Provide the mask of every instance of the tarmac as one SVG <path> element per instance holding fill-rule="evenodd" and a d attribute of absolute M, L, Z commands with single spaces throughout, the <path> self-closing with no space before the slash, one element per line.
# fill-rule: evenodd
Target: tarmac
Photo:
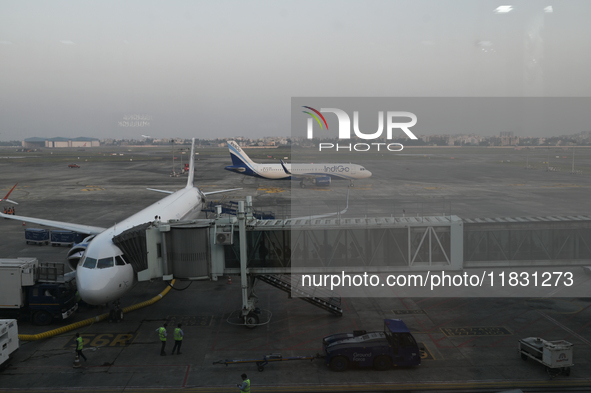
<path fill-rule="evenodd" d="M 77 331 L 86 340 L 85 353 L 89 361 L 74 369 L 73 331 L 41 341 L 22 342 L 9 367 L 0 373 L 0 391 L 53 392 L 86 390 L 112 392 L 159 391 L 234 392 L 243 372 L 251 378 L 253 392 L 323 392 L 340 391 L 363 392 L 403 391 L 408 392 L 478 391 L 499 392 L 518 388 L 527 391 L 591 391 L 591 298 L 397 298 L 342 298 L 343 316 L 338 318 L 263 283 L 257 283 L 258 307 L 271 313 L 270 323 L 251 329 L 227 323 L 228 318 L 242 303 L 238 276 L 234 280 L 176 282 L 172 291 L 154 305 L 127 314 L 121 323 L 100 322 Z M 536 169 L 525 170 L 522 152 L 504 149 L 492 152 L 488 149 L 479 150 L 438 149 L 428 153 L 396 157 L 393 161 L 374 159 L 363 163 L 374 175 L 349 187 L 347 182 L 334 182 L 329 189 L 310 187 L 301 190 L 298 183 L 248 178 L 222 170 L 230 162 L 227 155 L 202 151 L 196 165 L 195 184 L 204 191 L 244 187 L 217 199 L 239 200 L 251 194 L 256 207 L 281 215 L 314 214 L 318 211 L 334 211 L 344 204 L 350 191 L 348 216 L 449 213 L 468 218 L 573 215 L 588 214 L 591 182 L 591 154 L 576 152 L 582 175 L 569 174 L 570 157 L 565 158 L 562 171 L 544 171 L 546 152 L 537 154 Z M 107 227 L 162 198 L 162 194 L 146 191 L 147 187 L 174 191 L 185 186 L 186 177 L 170 177 L 170 151 L 127 153 L 133 161 L 94 161 L 93 156 L 74 161 L 82 167 L 76 170 L 42 152 L 40 158 L 0 159 L 2 197 L 16 182 L 20 183 L 10 197 L 18 202 L 16 214 Z M 383 330 L 383 318 L 402 318 L 424 350 L 421 366 L 398 368 L 383 372 L 358 367 L 343 373 L 332 372 L 322 359 L 271 363 L 260 373 L 254 363 L 224 366 L 212 363 L 226 359 L 261 359 L 266 354 L 281 353 L 283 357 L 315 355 L 322 352 L 321 337 L 340 332 Z M 566 340 L 574 344 L 574 364 L 570 376 L 560 375 L 551 380 L 540 363 L 520 359 L 516 341 L 526 337 L 541 337 L 547 340 Z M 68 247 L 25 245 L 24 229 L 34 225 L 0 219 L 0 258 L 35 257 L 44 262 L 64 262 Z M 152 298 L 165 289 L 169 283 L 157 281 L 137 284 L 121 301 L 124 307 Z M 71 319 L 50 326 L 55 328 L 104 313 L 107 309 L 82 307 Z M 173 328 L 182 322 L 185 335 L 181 355 L 171 355 Z M 167 357 L 159 356 L 160 343 L 155 330 L 168 320 Z M 19 334 L 34 334 L 49 330 L 20 320 Z M 0 152 L 0 156 L 12 156 L 16 153 Z"/>

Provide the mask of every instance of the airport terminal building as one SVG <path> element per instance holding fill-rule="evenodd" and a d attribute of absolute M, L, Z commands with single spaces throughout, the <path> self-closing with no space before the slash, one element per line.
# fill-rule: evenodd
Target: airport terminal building
<path fill-rule="evenodd" d="M 81 137 L 75 138 L 66 138 L 62 137 L 46 138 L 35 137 L 31 138 L 26 138 L 22 143 L 23 148 L 53 148 L 76 147 L 96 147 L 100 146 L 100 141 L 96 138 Z"/>

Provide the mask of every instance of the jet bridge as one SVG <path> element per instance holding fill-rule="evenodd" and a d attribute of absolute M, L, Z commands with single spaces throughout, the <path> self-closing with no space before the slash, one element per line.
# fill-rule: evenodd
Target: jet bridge
<path fill-rule="evenodd" d="M 585 266 L 591 264 L 591 216 L 468 219 L 463 220 L 457 216 L 350 218 L 337 217 L 327 218 L 302 218 L 278 220 L 259 220 L 252 215 L 251 198 L 245 202 L 239 202 L 236 216 L 224 216 L 220 207 L 213 219 L 148 223 L 129 232 L 117 239 L 127 258 L 136 266 L 138 280 L 164 279 L 213 280 L 232 275 L 240 275 L 243 302 L 237 318 L 248 326 L 256 326 L 260 322 L 257 314 L 255 286 L 258 281 L 265 282 L 337 315 L 341 315 L 340 298 L 332 293 L 316 290 L 300 294 L 298 284 L 291 282 L 290 274 L 340 273 L 345 270 L 352 273 L 367 273 L 457 271 L 466 268 L 563 265 L 568 266 Z"/>
<path fill-rule="evenodd" d="M 254 217 L 250 198 L 245 202 L 239 202 L 237 216 L 224 216 L 219 208 L 215 218 L 182 222 L 176 221 L 148 223 L 136 228 L 117 241 L 121 246 L 128 245 L 124 251 L 140 255 L 127 257 L 138 267 L 137 274 L 139 282 L 158 278 L 195 280 L 204 279 L 216 280 L 229 275 L 240 275 L 243 298 L 239 319 L 249 326 L 255 326 L 260 323 L 257 313 L 255 287 L 257 281 L 262 281 L 294 295 L 331 313 L 341 316 L 340 297 L 321 289 L 304 292 L 291 282 L 290 274 L 294 268 L 299 273 L 340 272 L 345 268 L 351 271 L 375 272 L 408 271 L 433 269 L 458 270 L 462 268 L 463 252 L 463 222 L 457 216 L 427 217 L 345 218 L 338 217 L 326 219 L 304 218 L 277 220 L 262 220 Z M 137 240 L 130 239 L 135 232 Z M 145 242 L 145 249 L 138 245 Z"/>

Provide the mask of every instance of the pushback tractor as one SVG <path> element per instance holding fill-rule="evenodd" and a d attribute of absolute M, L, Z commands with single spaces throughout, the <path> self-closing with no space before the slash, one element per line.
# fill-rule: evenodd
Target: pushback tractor
<path fill-rule="evenodd" d="M 404 322 L 399 319 L 384 319 L 384 331 L 368 332 L 361 330 L 350 333 L 343 333 L 331 335 L 323 338 L 323 345 L 326 358 L 326 364 L 334 371 L 344 371 L 353 366 L 369 367 L 373 366 L 376 370 L 383 371 L 390 369 L 394 366 L 413 366 L 421 364 L 420 350 L 415 339 Z"/>

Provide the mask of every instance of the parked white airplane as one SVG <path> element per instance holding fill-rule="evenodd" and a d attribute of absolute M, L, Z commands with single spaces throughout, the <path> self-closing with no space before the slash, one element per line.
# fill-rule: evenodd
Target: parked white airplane
<path fill-rule="evenodd" d="M 368 178 L 373 174 L 362 166 L 355 164 L 286 164 L 281 161 L 281 164 L 260 164 L 253 162 L 235 141 L 228 141 L 228 145 L 233 165 L 224 167 L 226 170 L 231 171 L 245 175 L 269 179 L 299 180 L 301 188 L 305 188 L 305 181 L 309 181 L 321 186 L 330 186 L 332 178 L 349 180 L 353 185 L 353 180 Z"/>
<path fill-rule="evenodd" d="M 97 305 L 117 301 L 124 294 L 132 288 L 135 278 L 135 274 L 131 264 L 125 260 L 123 253 L 112 241 L 113 237 L 133 227 L 149 222 L 154 221 L 155 217 L 165 222 L 172 219 L 189 220 L 197 217 L 205 202 L 206 195 L 238 190 L 239 188 L 204 193 L 193 185 L 194 169 L 194 139 L 193 139 L 187 186 L 177 192 L 149 189 L 170 194 L 170 195 L 109 228 L 95 227 L 77 224 L 12 215 L 7 215 L 0 213 L 1 217 L 69 230 L 90 235 L 81 243 L 72 248 L 68 254 L 70 266 L 75 269 L 79 294 L 84 301 L 90 304 Z"/>

